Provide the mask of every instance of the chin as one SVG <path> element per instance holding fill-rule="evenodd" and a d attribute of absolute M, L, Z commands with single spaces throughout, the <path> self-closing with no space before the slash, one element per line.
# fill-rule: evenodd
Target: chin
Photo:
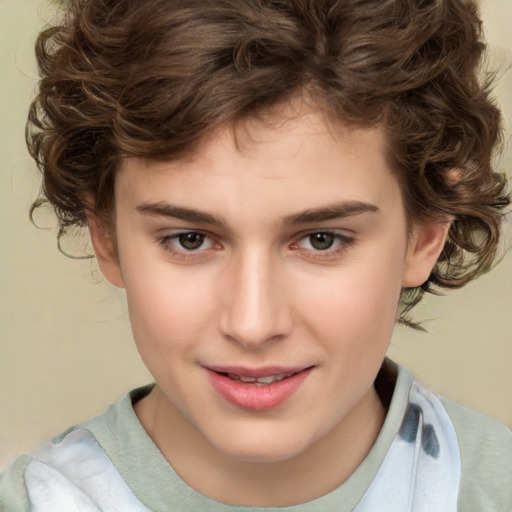
<path fill-rule="evenodd" d="M 286 434 L 266 433 L 266 435 L 259 435 L 252 436 L 248 433 L 244 436 L 237 435 L 236 441 L 232 438 L 226 440 L 222 446 L 213 444 L 217 450 L 230 459 L 242 462 L 261 463 L 275 463 L 284 462 L 290 460 L 306 451 L 311 444 L 301 439 L 294 438 L 292 435 Z"/>

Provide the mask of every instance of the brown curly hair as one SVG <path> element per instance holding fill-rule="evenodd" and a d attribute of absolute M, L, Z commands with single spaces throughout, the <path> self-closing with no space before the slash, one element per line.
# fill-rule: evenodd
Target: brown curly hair
<path fill-rule="evenodd" d="M 113 208 L 115 176 L 122 158 L 175 159 L 185 156 L 210 131 L 221 124 L 256 116 L 306 90 L 330 117 L 360 127 L 382 126 L 387 134 L 389 164 L 398 173 L 409 221 L 420 222 L 450 216 L 453 220 L 445 247 L 426 284 L 403 293 L 401 322 L 412 324 L 406 315 L 426 291 L 460 287 L 493 266 L 499 243 L 502 217 L 509 202 L 504 175 L 495 172 L 490 161 L 501 136 L 501 113 L 490 97 L 491 84 L 480 71 L 485 47 L 476 3 L 465 0 L 65 0 L 61 23 L 41 32 L 35 48 L 41 76 L 39 92 L 30 109 L 27 126 L 27 144 L 43 175 L 42 193 L 31 211 L 47 201 L 53 205 L 60 224 L 59 238 L 72 226 L 86 226 L 84 196 L 89 193 L 95 200 L 96 213 L 108 223 Z"/>

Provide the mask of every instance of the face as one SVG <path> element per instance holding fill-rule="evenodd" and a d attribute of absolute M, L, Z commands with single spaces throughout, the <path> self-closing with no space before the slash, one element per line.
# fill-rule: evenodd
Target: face
<path fill-rule="evenodd" d="M 398 182 L 386 164 L 382 131 L 329 126 L 319 114 L 308 113 L 277 124 L 254 122 L 236 139 L 230 125 L 217 130 L 198 149 L 192 159 L 170 162 L 126 161 L 116 181 L 116 232 L 118 261 L 101 254 L 100 242 L 96 241 L 99 263 L 108 279 L 126 289 L 131 322 L 138 350 L 157 383 L 161 398 L 160 406 L 213 450 L 236 460 L 269 461 L 286 460 L 303 453 L 342 428 L 358 410 L 363 416 L 376 414 L 373 383 L 390 341 L 402 286 L 411 286 L 426 263 L 419 255 L 418 236 L 408 243 L 406 223 Z"/>

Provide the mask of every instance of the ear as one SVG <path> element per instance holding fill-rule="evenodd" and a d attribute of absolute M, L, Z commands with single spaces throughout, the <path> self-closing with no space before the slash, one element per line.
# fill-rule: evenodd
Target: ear
<path fill-rule="evenodd" d="M 446 221 L 444 222 L 433 222 L 415 225 L 409 241 L 405 269 L 402 284 L 403 288 L 410 288 L 422 285 L 428 278 L 443 248 L 452 221 Z"/>
<path fill-rule="evenodd" d="M 110 232 L 103 224 L 92 210 L 86 208 L 86 213 L 90 235 L 97 261 L 101 271 L 104 276 L 110 283 L 119 288 L 124 288 L 124 284 L 118 257 L 117 254 L 114 240 Z"/>

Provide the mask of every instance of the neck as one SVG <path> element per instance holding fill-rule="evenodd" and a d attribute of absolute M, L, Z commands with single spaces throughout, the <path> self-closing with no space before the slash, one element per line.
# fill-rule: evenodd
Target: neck
<path fill-rule="evenodd" d="M 374 443 L 382 426 L 386 412 L 373 386 L 368 391 L 355 406 L 330 432 L 300 454 L 288 460 L 273 462 L 252 462 L 235 460 L 216 450 L 170 403 L 157 385 L 150 394 L 133 407 L 144 428 L 175 471 L 185 482 L 200 493 L 220 502 L 243 506 L 288 506 L 312 500 L 333 490 L 347 480 L 367 455 Z"/>

